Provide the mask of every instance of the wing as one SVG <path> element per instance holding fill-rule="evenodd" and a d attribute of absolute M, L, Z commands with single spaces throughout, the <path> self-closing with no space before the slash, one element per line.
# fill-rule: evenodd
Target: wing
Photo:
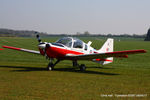
<path fill-rule="evenodd" d="M 66 57 L 70 58 L 70 59 L 85 60 L 99 59 L 103 59 L 109 57 L 128 57 L 128 54 L 135 54 L 142 53 L 146 53 L 146 51 L 142 49 L 143 50 L 133 50 L 119 51 L 114 52 L 100 53 L 89 54 L 77 55 L 73 55 L 71 56 L 67 55 Z"/>
<path fill-rule="evenodd" d="M 9 46 L 3 46 L 1 47 L 11 49 L 15 50 L 27 52 L 29 53 L 40 54 L 40 52 L 38 51 L 26 49 L 13 47 Z"/>

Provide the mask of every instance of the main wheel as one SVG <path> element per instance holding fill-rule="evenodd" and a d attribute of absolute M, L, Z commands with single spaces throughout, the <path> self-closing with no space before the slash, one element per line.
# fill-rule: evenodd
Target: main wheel
<path fill-rule="evenodd" d="M 85 71 L 86 70 L 86 66 L 83 64 L 82 64 L 79 66 L 80 70 L 81 71 Z"/>
<path fill-rule="evenodd" d="M 53 63 L 49 63 L 47 69 L 49 71 L 53 70 L 54 68 L 54 64 Z"/>

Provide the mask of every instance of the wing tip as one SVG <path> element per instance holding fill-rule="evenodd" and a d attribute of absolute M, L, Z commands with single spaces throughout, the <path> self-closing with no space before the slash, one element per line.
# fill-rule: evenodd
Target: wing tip
<path fill-rule="evenodd" d="M 147 51 L 145 50 L 143 50 L 143 53 L 147 53 Z"/>
<path fill-rule="evenodd" d="M 136 51 L 142 53 L 147 53 L 147 51 L 143 49 L 139 50 Z"/>
<path fill-rule="evenodd" d="M 20 50 L 22 48 L 18 48 L 9 46 L 1 46 L 4 48 L 12 49 L 16 50 Z"/>
<path fill-rule="evenodd" d="M 1 49 L 0 47 L 0 50 L 4 50 L 5 49 Z"/>

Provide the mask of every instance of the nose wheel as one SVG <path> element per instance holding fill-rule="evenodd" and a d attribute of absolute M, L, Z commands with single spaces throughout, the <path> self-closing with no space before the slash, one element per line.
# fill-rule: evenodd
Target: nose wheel
<path fill-rule="evenodd" d="M 50 71 L 54 69 L 54 64 L 53 63 L 49 63 L 47 67 L 47 70 Z"/>
<path fill-rule="evenodd" d="M 49 71 L 54 70 L 54 66 L 61 61 L 58 59 L 53 65 L 53 59 L 50 59 L 50 63 L 48 64 L 47 69 Z"/>

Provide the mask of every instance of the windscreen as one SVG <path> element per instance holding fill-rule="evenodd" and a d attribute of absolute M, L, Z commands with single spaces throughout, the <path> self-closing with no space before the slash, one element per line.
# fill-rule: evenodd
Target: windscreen
<path fill-rule="evenodd" d="M 55 43 L 59 43 L 69 47 L 71 47 L 72 43 L 72 39 L 67 37 L 65 37 L 60 39 Z"/>

